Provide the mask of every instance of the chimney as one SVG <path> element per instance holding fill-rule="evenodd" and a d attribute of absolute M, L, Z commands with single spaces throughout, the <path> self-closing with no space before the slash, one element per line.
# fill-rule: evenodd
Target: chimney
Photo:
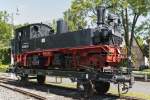
<path fill-rule="evenodd" d="M 66 23 L 63 19 L 59 19 L 57 22 L 57 34 L 59 34 L 63 33 L 68 32 L 68 27 Z"/>
<path fill-rule="evenodd" d="M 105 12 L 106 8 L 103 6 L 99 6 L 96 8 L 97 12 L 97 24 L 98 26 L 105 23 Z"/>

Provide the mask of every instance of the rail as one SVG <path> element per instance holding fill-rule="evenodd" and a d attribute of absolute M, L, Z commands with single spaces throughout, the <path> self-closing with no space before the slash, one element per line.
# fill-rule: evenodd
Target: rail
<path fill-rule="evenodd" d="M 4 80 L 5 81 L 9 78 L 4 79 L 6 78 L 0 78 L 0 86 L 11 90 L 14 91 L 18 92 L 23 94 L 34 98 L 40 100 L 46 100 L 48 99 L 44 97 L 33 93 L 28 91 L 27 91 L 14 87 L 4 84 Z M 9 79 L 12 80 L 14 79 Z"/>

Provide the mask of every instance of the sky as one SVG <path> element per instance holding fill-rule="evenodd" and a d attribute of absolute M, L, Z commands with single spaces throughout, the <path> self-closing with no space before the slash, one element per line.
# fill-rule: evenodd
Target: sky
<path fill-rule="evenodd" d="M 58 19 L 63 18 L 63 12 L 69 8 L 72 0 L 0 0 L 0 9 L 1 11 L 6 10 L 11 16 L 12 12 L 14 16 L 14 23 L 15 25 L 19 24 L 30 23 L 39 23 L 43 22 L 44 23 L 48 23 L 52 21 L 53 19 L 57 20 Z M 138 24 L 139 24 L 146 18 L 140 17 L 137 23 Z M 17 7 L 19 11 L 18 12 L 20 14 L 15 14 L 17 13 Z"/>
<path fill-rule="evenodd" d="M 63 12 L 69 8 L 71 4 L 71 0 L 0 0 L 1 4 L 0 2 L 0 9 L 1 11 L 6 10 L 11 16 L 12 12 L 14 16 L 14 22 L 15 26 L 17 24 L 23 24 L 27 22 L 30 23 L 47 22 L 49 22 L 53 20 L 54 19 L 58 19 L 63 18 Z M 18 9 L 18 14 L 16 14 L 17 12 L 17 7 Z"/>

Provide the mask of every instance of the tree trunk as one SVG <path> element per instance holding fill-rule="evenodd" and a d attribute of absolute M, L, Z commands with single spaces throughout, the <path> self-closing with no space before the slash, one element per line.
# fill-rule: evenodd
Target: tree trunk
<path fill-rule="evenodd" d="M 132 55 L 131 51 L 132 47 L 131 49 L 132 45 L 134 36 L 134 31 L 137 20 L 139 16 L 139 14 L 135 14 L 133 20 L 131 30 L 131 34 L 129 34 L 129 26 L 128 13 L 128 9 L 127 8 L 123 10 L 122 11 L 122 21 L 125 34 L 124 39 L 125 37 L 125 42 L 127 50 L 128 63 L 127 67 L 129 68 L 128 72 L 131 73 L 132 72 L 131 68 L 132 69 L 131 59 L 131 55 Z"/>
<path fill-rule="evenodd" d="M 131 36 L 130 34 L 131 38 L 130 36 L 130 42 L 127 55 L 128 55 L 128 63 L 129 73 L 133 72 L 132 71 L 132 65 L 131 58 L 132 54 L 131 50 L 132 52 L 132 47 L 134 35 L 134 32 L 135 26 L 137 22 L 137 20 L 139 16 L 138 14 L 135 14 L 133 19 L 131 31 Z"/>

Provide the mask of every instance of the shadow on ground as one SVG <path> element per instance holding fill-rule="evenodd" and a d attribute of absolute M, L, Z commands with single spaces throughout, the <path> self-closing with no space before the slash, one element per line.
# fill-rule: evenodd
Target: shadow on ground
<path fill-rule="evenodd" d="M 80 99 L 85 100 L 114 100 L 119 99 L 119 97 L 111 94 L 101 95 L 94 94 L 94 95 L 88 98 L 82 98 L 82 97 L 77 89 L 68 88 L 64 87 L 58 86 L 47 84 L 45 84 L 41 85 L 35 82 L 25 82 L 13 81 L 9 81 L 4 83 L 12 85 L 25 88 L 30 89 L 32 89 L 43 92 L 47 92 L 57 95 L 67 97 L 78 100 L 82 100 Z"/>

